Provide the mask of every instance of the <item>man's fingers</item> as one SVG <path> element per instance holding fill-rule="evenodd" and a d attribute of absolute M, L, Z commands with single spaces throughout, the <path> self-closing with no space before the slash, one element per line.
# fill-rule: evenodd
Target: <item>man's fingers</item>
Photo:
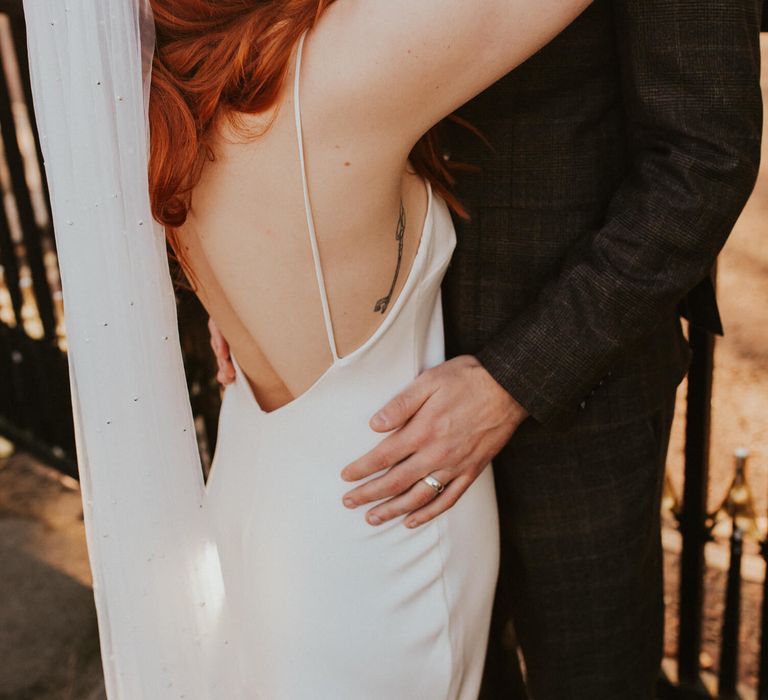
<path fill-rule="evenodd" d="M 235 369 L 231 359 L 229 346 L 212 317 L 208 318 L 208 327 L 210 334 L 210 343 L 218 364 L 218 370 L 216 378 L 219 383 L 225 385 L 233 383 L 235 379 Z"/>
<path fill-rule="evenodd" d="M 406 459 L 419 447 L 416 430 L 408 426 L 385 438 L 375 447 L 367 453 L 345 467 L 341 472 L 342 478 L 347 481 L 354 481 L 364 478 L 384 469 L 390 468 Z"/>
<path fill-rule="evenodd" d="M 218 367 L 217 378 L 218 382 L 225 385 L 235 382 L 235 369 L 233 363 L 229 360 L 223 360 L 217 353 L 216 358 Z"/>
<path fill-rule="evenodd" d="M 431 384 L 423 373 L 413 381 L 410 385 L 391 400 L 372 417 L 369 424 L 372 429 L 378 432 L 390 431 L 403 425 L 417 412 L 433 392 Z"/>
<path fill-rule="evenodd" d="M 473 481 L 473 479 L 463 475 L 456 478 L 447 484 L 444 491 L 426 505 L 411 513 L 404 521 L 405 526 L 411 528 L 419 526 L 431 520 L 452 507 Z"/>
<path fill-rule="evenodd" d="M 234 371 L 223 368 L 220 365 L 217 375 L 217 381 L 221 384 L 225 385 L 233 383 L 235 380 Z"/>
<path fill-rule="evenodd" d="M 211 339 L 211 344 L 214 349 L 215 350 L 218 343 L 221 338 L 222 340 L 222 335 L 212 317 L 209 317 L 208 322 L 208 327 Z"/>
<path fill-rule="evenodd" d="M 422 476 L 416 480 L 406 492 L 372 508 L 366 515 L 366 520 L 372 525 L 378 525 L 394 518 L 417 510 L 433 502 L 438 494 L 434 487 L 430 486 L 424 481 Z M 446 470 L 428 472 L 440 482 L 447 486 L 451 478 L 451 473 Z"/>
<path fill-rule="evenodd" d="M 395 497 L 406 492 L 416 482 L 435 468 L 436 460 L 427 453 L 416 453 L 392 467 L 384 474 L 377 478 L 369 480 L 344 495 L 343 502 L 348 507 L 355 507 L 378 500 Z"/>
<path fill-rule="evenodd" d="M 230 352 L 228 343 L 219 329 L 212 317 L 209 317 L 208 324 L 210 335 L 210 342 L 213 350 L 219 360 L 229 361 Z"/>

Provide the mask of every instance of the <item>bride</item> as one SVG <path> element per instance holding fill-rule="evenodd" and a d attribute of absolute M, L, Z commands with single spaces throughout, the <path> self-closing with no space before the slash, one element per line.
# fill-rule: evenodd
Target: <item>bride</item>
<path fill-rule="evenodd" d="M 365 516 L 348 501 L 339 468 L 372 448 L 381 437 L 367 425 L 372 413 L 425 369 L 444 360 L 439 286 L 456 242 L 449 208 L 461 214 L 431 128 L 545 44 L 588 4 L 588 0 L 224 0 L 150 0 L 156 35 L 149 99 L 149 193 L 152 209 L 197 295 L 229 343 L 237 375 L 223 397 L 216 453 L 199 505 L 219 563 L 230 623 L 224 642 L 235 657 L 237 697 L 295 700 L 473 699 L 478 697 L 498 562 L 497 514 L 490 464 L 450 510 L 426 522 Z M 184 604 L 166 595 L 175 617 L 156 604 L 163 645 L 136 624 L 121 645 L 114 600 L 131 600 L 126 582 L 114 579 L 97 594 L 106 670 L 140 640 L 146 647 L 129 668 L 141 675 L 150 664 L 172 680 L 162 695 L 130 680 L 112 684 L 110 697 L 235 697 L 191 685 L 171 672 L 172 620 L 180 620 Z M 433 463 L 412 465 L 421 475 L 389 510 L 404 513 L 455 491 L 435 456 Z M 91 563 L 109 579 L 94 513 L 87 518 Z M 48 169 L 52 195 L 65 190 Z M 35 103 L 48 100 L 38 86 Z M 63 19 L 72 32 L 75 16 Z"/>

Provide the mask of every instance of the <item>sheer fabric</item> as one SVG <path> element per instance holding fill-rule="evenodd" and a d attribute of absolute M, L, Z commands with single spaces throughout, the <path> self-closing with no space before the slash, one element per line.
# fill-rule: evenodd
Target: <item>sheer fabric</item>
<path fill-rule="evenodd" d="M 216 545 L 211 538 L 204 501 L 205 493 L 179 343 L 175 305 L 162 230 L 151 218 L 147 182 L 147 100 L 154 35 L 147 0 L 25 0 L 33 94 L 51 195 L 68 333 L 70 373 L 85 521 L 108 698 L 134 700 L 241 698 L 233 657 L 226 598 Z"/>

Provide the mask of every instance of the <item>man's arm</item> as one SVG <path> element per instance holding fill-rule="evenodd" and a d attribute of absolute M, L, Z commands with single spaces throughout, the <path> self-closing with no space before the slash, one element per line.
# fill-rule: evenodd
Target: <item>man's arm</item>
<path fill-rule="evenodd" d="M 556 427 L 567 425 L 577 414 L 578 406 L 606 373 L 619 353 L 674 310 L 679 301 L 709 272 L 754 185 L 759 163 L 762 111 L 759 78 L 759 0 L 615 0 L 614 8 L 624 90 L 624 100 L 633 156 L 630 170 L 611 202 L 604 226 L 566 257 L 559 276 L 544 289 L 535 303 L 514 319 L 476 355 L 489 373 L 539 421 Z"/>
<path fill-rule="evenodd" d="M 613 0 L 633 159 L 631 167 L 610 205 L 603 227 L 566 257 L 559 276 L 541 292 L 541 296 L 474 357 L 460 356 L 424 373 L 382 409 L 383 419 L 370 422 L 373 429 L 391 433 L 374 448 L 341 471 L 350 482 L 384 471 L 345 494 L 344 501 L 352 508 L 386 498 L 365 513 L 372 525 L 405 514 L 405 525 L 421 525 L 452 506 L 529 413 L 552 427 L 565 427 L 578 413 L 578 406 L 607 372 L 621 350 L 649 331 L 708 273 L 754 185 L 758 168 L 762 110 L 759 83 L 758 0 Z M 448 486 L 436 497 L 418 480 L 430 473 Z"/>
<path fill-rule="evenodd" d="M 758 167 L 761 117 L 757 23 L 759 0 L 747 0 L 748 6 L 720 0 L 614 0 L 626 85 L 626 100 L 635 155 L 633 167 L 613 200 L 604 225 L 584 246 L 570 252 L 560 275 L 522 315 L 514 320 L 475 357 L 460 356 L 424 372 L 370 421 L 372 429 L 389 434 L 376 447 L 341 470 L 343 478 L 352 482 L 381 473 L 344 494 L 344 503 L 353 508 L 384 500 L 366 511 L 367 521 L 374 525 L 406 514 L 405 525 L 420 526 L 452 506 L 531 412 L 539 421 L 564 424 L 624 346 L 651 329 L 707 273 L 752 188 Z M 447 485 L 438 496 L 420 480 L 429 473 Z"/>

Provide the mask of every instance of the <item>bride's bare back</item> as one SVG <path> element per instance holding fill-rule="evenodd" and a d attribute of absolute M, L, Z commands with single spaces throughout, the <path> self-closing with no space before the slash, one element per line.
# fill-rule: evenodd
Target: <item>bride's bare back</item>
<path fill-rule="evenodd" d="M 217 159 L 207 164 L 195 192 L 188 222 L 180 232 L 193 270 L 200 280 L 200 299 L 229 342 L 242 367 L 249 376 L 259 403 L 266 410 L 277 408 L 306 390 L 333 360 L 327 337 L 305 214 L 292 96 L 288 93 L 270 129 L 259 139 L 244 143 L 242 137 L 225 125 L 216 144 Z M 354 155 L 351 148 L 340 140 L 329 149 L 307 147 L 307 166 L 318 234 L 318 244 L 339 355 L 343 357 L 361 345 L 377 328 L 396 299 L 415 255 L 428 200 L 423 180 L 405 171 L 388 182 L 374 177 Z M 405 229 L 401 226 L 399 199 L 402 191 Z M 395 286 L 388 304 L 378 304 L 390 291 Z M 307 129 L 308 145 L 313 142 L 311 129 Z"/>
<path fill-rule="evenodd" d="M 360 346 L 374 333 L 399 294 L 417 250 L 427 206 L 425 183 L 408 168 L 407 155 L 421 133 L 531 54 L 589 3 L 584 0 L 482 0 L 486 16 L 478 20 L 478 7 L 459 0 L 389 0 L 385 3 L 337 0 L 307 37 L 301 74 L 301 106 L 307 178 L 337 352 L 342 358 Z M 198 296 L 230 344 L 264 411 L 276 409 L 304 392 L 332 363 L 305 213 L 294 106 L 292 67 L 276 108 L 268 114 L 244 116 L 244 123 L 262 135 L 246 140 L 223 119 L 214 140 L 215 160 L 207 163 L 193 194 L 188 220 L 179 232 L 191 267 L 199 282 Z M 389 304 L 377 302 L 390 295 Z"/>

